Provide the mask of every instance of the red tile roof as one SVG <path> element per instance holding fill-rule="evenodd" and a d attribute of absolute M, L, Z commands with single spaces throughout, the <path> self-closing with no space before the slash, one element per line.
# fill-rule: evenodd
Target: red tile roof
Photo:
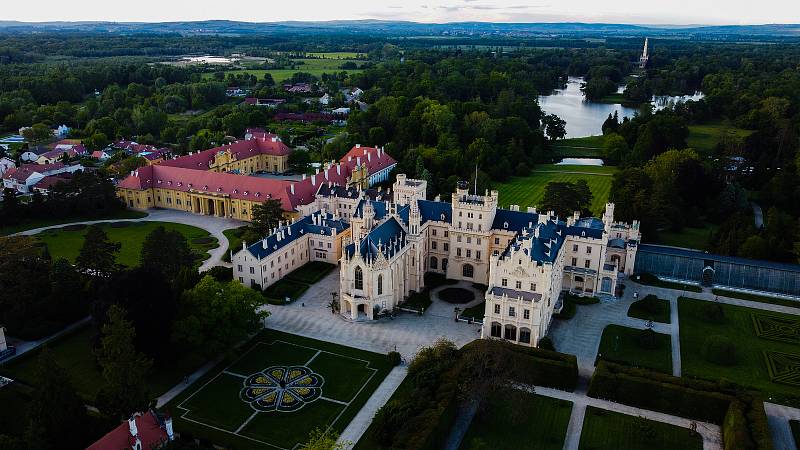
<path fill-rule="evenodd" d="M 47 190 L 56 184 L 62 182 L 67 182 L 71 178 L 71 174 L 67 173 L 53 176 L 47 176 L 42 179 L 38 182 L 33 185 L 33 189 Z"/>
<path fill-rule="evenodd" d="M 371 175 L 385 168 L 398 163 L 381 148 L 357 146 L 355 146 L 346 154 L 340 159 L 340 163 L 347 164 L 353 169 L 359 162 L 367 165 L 368 172 Z"/>
<path fill-rule="evenodd" d="M 231 144 L 218 147 L 163 162 L 162 165 L 203 170 L 208 170 L 210 164 L 217 153 L 229 150 L 240 160 L 261 154 L 274 155 L 280 156 L 287 155 L 292 151 L 274 135 L 270 135 L 269 139 L 258 137 L 254 137 L 253 139 L 237 141 Z"/>
<path fill-rule="evenodd" d="M 24 164 L 19 167 L 10 169 L 3 175 L 3 179 L 12 179 L 23 182 L 29 178 L 35 172 L 43 173 L 49 171 L 61 169 L 66 166 L 62 163 L 54 163 L 52 164 Z"/>
<path fill-rule="evenodd" d="M 135 418 L 135 421 L 139 439 L 143 449 L 151 449 L 158 448 L 166 444 L 168 437 L 166 431 L 162 429 L 158 421 L 151 412 L 149 412 Z M 135 441 L 130 432 L 129 423 L 126 421 L 87 448 L 87 450 L 123 450 L 132 448 Z"/>

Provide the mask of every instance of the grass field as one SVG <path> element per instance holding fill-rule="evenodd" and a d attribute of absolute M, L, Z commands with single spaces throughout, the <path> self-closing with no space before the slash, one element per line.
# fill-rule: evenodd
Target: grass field
<path fill-rule="evenodd" d="M 47 346 L 60 366 L 64 368 L 70 376 L 70 380 L 80 396 L 89 403 L 93 403 L 97 392 L 104 383 L 102 375 L 94 357 L 91 345 L 93 333 L 92 327 L 88 325 L 48 343 Z M 198 365 L 197 359 L 191 355 L 183 354 L 170 360 L 170 365 L 151 370 L 146 381 L 152 395 L 159 396 L 181 381 L 185 376 L 193 372 Z M 0 373 L 28 384 L 32 384 L 37 364 L 38 351 L 34 350 L 0 367 Z"/>
<path fill-rule="evenodd" d="M 616 167 L 538 165 L 528 177 L 514 177 L 508 182 L 497 185 L 495 188 L 499 190 L 499 197 L 501 204 L 505 207 L 514 204 L 519 205 L 523 211 L 527 206 L 535 206 L 542 200 L 546 185 L 550 182 L 575 182 L 581 179 L 586 180 L 593 194 L 591 205 L 592 212 L 599 215 L 603 212 L 610 192 L 613 175 L 616 171 Z"/>
<path fill-rule="evenodd" d="M 635 302 L 630 306 L 627 314 L 629 317 L 638 318 L 645 320 L 651 320 L 662 323 L 670 323 L 670 302 L 666 300 L 657 298 L 655 295 L 649 295 L 644 298 Z"/>
<path fill-rule="evenodd" d="M 516 391 L 507 394 L 524 398 L 523 402 L 518 398 L 512 401 L 505 401 L 503 394 L 488 400 L 487 409 L 473 419 L 462 441 L 460 450 L 484 449 L 507 450 L 527 449 L 548 450 L 562 450 L 572 407 L 572 402 Z"/>
<path fill-rule="evenodd" d="M 248 228 L 248 226 L 242 226 L 242 227 L 224 230 L 223 235 L 227 238 L 229 243 L 228 249 L 222 259 L 227 262 L 231 262 L 231 257 L 230 255 L 232 251 L 234 254 L 242 249 L 242 235 Z"/>
<path fill-rule="evenodd" d="M 727 126 L 723 124 L 718 123 L 716 124 L 694 125 L 689 125 L 689 135 L 687 141 L 688 147 L 693 148 L 699 153 L 708 155 L 712 154 L 717 144 L 727 135 L 735 141 L 742 141 L 754 131 Z"/>
<path fill-rule="evenodd" d="M 604 410 L 589 406 L 587 408 L 579 446 L 579 450 L 605 450 L 614 449 L 637 450 L 699 450 L 703 448 L 702 438 L 697 434 L 687 429 L 664 423 Z"/>
<path fill-rule="evenodd" d="M 164 222 L 119 222 L 115 224 L 109 223 L 100 224 L 101 228 L 105 231 L 110 240 L 121 244 L 120 250 L 117 254 L 117 262 L 125 266 L 132 267 L 139 265 L 140 252 L 145 238 L 152 230 L 163 225 L 165 229 L 178 231 L 185 236 L 191 248 L 204 259 L 208 256 L 205 252 L 218 246 L 216 239 L 210 236 L 206 231 L 196 227 L 180 224 Z M 87 228 L 71 231 L 61 228 L 45 231 L 36 235 L 37 239 L 46 244 L 53 259 L 65 258 L 73 263 L 79 253 L 85 238 Z"/>
<path fill-rule="evenodd" d="M 334 59 L 342 59 L 346 60 L 350 59 L 354 59 L 366 56 L 362 53 L 350 52 L 306 52 L 305 55 L 309 57 L 317 58 Z"/>
<path fill-rule="evenodd" d="M 555 141 L 551 145 L 554 150 L 555 156 L 562 157 L 586 157 L 597 158 L 602 157 L 602 149 L 605 139 L 603 135 L 575 138 L 571 138 Z"/>
<path fill-rule="evenodd" d="M 778 305 L 800 308 L 800 301 L 755 294 L 756 293 L 741 292 L 725 290 L 726 289 L 713 288 L 712 291 L 715 295 L 731 298 Z"/>
<path fill-rule="evenodd" d="M 672 373 L 671 337 L 665 334 L 655 333 L 655 340 L 653 348 L 646 348 L 642 345 L 640 336 L 644 330 L 614 325 L 608 325 L 603 332 L 598 352 L 604 359 L 637 367 L 644 367 L 670 374 Z"/>
<path fill-rule="evenodd" d="M 96 220 L 131 219 L 147 217 L 148 213 L 132 210 L 124 209 L 110 214 L 95 216 L 86 216 L 68 217 L 38 220 L 27 222 L 22 224 L 5 226 L 0 226 L 0 236 L 3 236 L 27 230 L 44 227 L 64 224 L 74 222 Z"/>
<path fill-rule="evenodd" d="M 349 62 L 354 62 L 361 65 L 365 61 L 342 59 L 332 58 L 309 58 L 295 59 L 298 63 L 303 62 L 293 69 L 251 69 L 229 70 L 224 71 L 227 77 L 227 73 L 242 74 L 247 73 L 255 76 L 259 79 L 262 79 L 265 73 L 270 73 L 276 83 L 281 83 L 289 79 L 296 73 L 300 72 L 309 73 L 319 79 L 324 73 L 336 73 L 344 71 L 350 73 L 356 73 L 361 72 L 361 69 L 341 69 L 342 64 Z M 214 76 L 211 72 L 202 74 L 204 79 L 210 79 Z"/>
<path fill-rule="evenodd" d="M 800 327 L 800 317 L 723 304 L 716 305 L 710 302 L 681 297 L 679 301 L 680 333 L 682 369 L 684 375 L 716 380 L 725 379 L 758 389 L 767 397 L 776 398 L 800 395 L 800 386 L 795 375 L 800 369 L 800 339 L 797 332 Z M 707 360 L 703 354 L 703 347 L 707 338 L 713 335 L 724 336 L 734 343 L 736 351 L 735 364 L 728 366 L 718 365 Z M 718 321 L 708 320 L 708 308 L 717 306 L 723 309 L 723 318 Z M 759 337 L 756 323 L 765 324 L 760 327 L 764 330 Z M 775 373 L 770 374 L 771 359 L 779 364 L 772 366 Z M 770 354 L 777 355 L 778 359 L 771 358 Z"/>
<path fill-rule="evenodd" d="M 485 313 L 485 301 L 479 304 L 469 308 L 464 309 L 460 314 L 460 316 L 465 318 L 470 317 L 475 320 L 483 320 Z"/>
<path fill-rule="evenodd" d="M 192 385 L 165 407 L 173 411 L 176 430 L 230 448 L 244 449 L 267 448 L 291 449 L 304 442 L 312 429 L 329 427 L 342 432 L 390 370 L 387 356 L 265 329 L 229 360 Z"/>

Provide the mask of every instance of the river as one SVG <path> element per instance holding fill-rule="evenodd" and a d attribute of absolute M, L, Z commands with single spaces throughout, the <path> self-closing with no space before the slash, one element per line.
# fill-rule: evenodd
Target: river
<path fill-rule="evenodd" d="M 539 104 L 544 111 L 549 114 L 554 114 L 566 121 L 566 137 L 570 138 L 590 136 L 602 134 L 602 125 L 608 116 L 617 112 L 620 120 L 624 117 L 632 117 L 639 109 L 616 104 L 597 103 L 585 101 L 583 94 L 580 89 L 584 78 L 570 76 L 565 89 L 554 90 L 553 94 L 539 97 Z M 693 95 L 676 97 L 666 96 L 653 97 L 653 102 L 656 109 L 661 109 L 678 101 L 697 100 L 703 97 L 701 92 Z"/>

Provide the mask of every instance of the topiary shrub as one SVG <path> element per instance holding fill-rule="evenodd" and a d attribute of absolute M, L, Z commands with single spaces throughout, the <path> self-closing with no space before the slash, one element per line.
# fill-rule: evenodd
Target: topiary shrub
<path fill-rule="evenodd" d="M 547 335 L 539 340 L 538 347 L 538 348 L 546 350 L 555 351 L 555 347 L 553 342 Z"/>
<path fill-rule="evenodd" d="M 706 360 L 718 365 L 729 366 L 735 365 L 736 361 L 736 349 L 734 344 L 728 337 L 720 335 L 712 335 L 705 339 L 702 349 L 702 353 Z"/>
<path fill-rule="evenodd" d="M 400 353 L 396 351 L 389 351 L 387 355 L 389 361 L 392 366 L 397 366 L 401 364 L 402 360 Z"/>
<path fill-rule="evenodd" d="M 721 304 L 716 303 L 706 302 L 701 305 L 701 315 L 704 321 L 711 323 L 724 323 L 725 319 L 724 309 Z"/>

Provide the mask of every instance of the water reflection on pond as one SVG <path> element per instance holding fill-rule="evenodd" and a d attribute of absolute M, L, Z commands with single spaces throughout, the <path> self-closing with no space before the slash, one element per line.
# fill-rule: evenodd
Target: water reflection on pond
<path fill-rule="evenodd" d="M 605 162 L 601 159 L 597 158 L 564 158 L 559 162 L 555 165 L 567 165 L 590 166 L 603 166 Z"/>

